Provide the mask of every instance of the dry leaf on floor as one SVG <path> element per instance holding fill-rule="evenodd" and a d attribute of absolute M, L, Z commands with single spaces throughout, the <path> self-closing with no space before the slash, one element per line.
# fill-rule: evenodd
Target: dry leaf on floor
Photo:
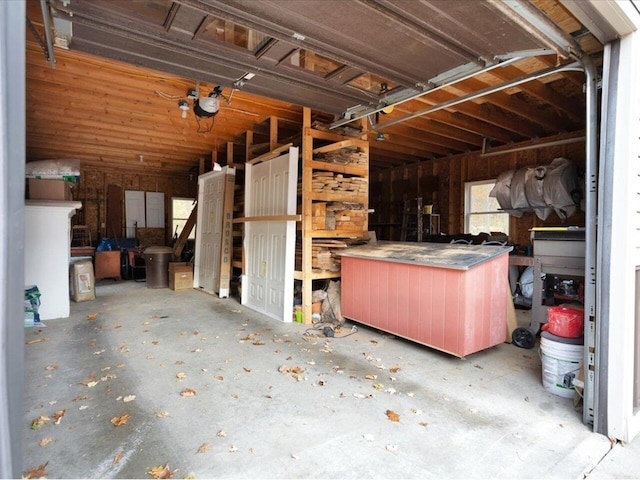
<path fill-rule="evenodd" d="M 48 437 L 41 439 L 39 443 L 39 446 L 43 447 L 49 444 L 52 440 L 52 438 Z"/>
<path fill-rule="evenodd" d="M 77 402 L 75 401 L 92 400 L 92 398 L 84 395 L 80 395 L 82 396 L 78 396 L 72 399 L 72 401 Z"/>
<path fill-rule="evenodd" d="M 246 367 L 243 367 L 243 370 L 248 373 L 252 372 L 250 371 L 252 370 Z"/>
<path fill-rule="evenodd" d="M 378 342 L 377 340 L 373 339 L 372 340 L 371 338 L 370 343 L 375 344 L 379 343 Z"/>
<path fill-rule="evenodd" d="M 207 442 L 205 442 L 198 448 L 197 453 L 199 454 L 208 452 L 211 448 L 211 444 Z"/>
<path fill-rule="evenodd" d="M 110 374 L 104 375 L 106 376 L 101 377 L 101 381 L 105 382 L 106 381 L 110 380 L 115 379 L 118 377 L 114 374 L 108 373 Z"/>
<path fill-rule="evenodd" d="M 155 340 L 151 342 L 153 345 L 158 345 L 159 343 L 159 341 Z"/>
<path fill-rule="evenodd" d="M 170 416 L 169 412 L 165 411 L 159 411 L 155 412 L 156 417 L 161 418 L 165 418 Z"/>
<path fill-rule="evenodd" d="M 27 473 L 23 475 L 23 479 L 30 479 L 41 478 L 46 477 L 46 466 L 47 466 L 49 462 L 47 460 L 47 462 L 37 467 L 30 469 Z"/>
<path fill-rule="evenodd" d="M 123 402 L 126 403 L 130 402 L 136 399 L 136 395 L 128 395 L 123 398 Z"/>
<path fill-rule="evenodd" d="M 379 391 L 383 390 L 384 389 L 384 385 L 379 383 L 377 383 L 373 385 L 373 388 Z"/>
<path fill-rule="evenodd" d="M 112 463 L 114 466 L 119 464 L 122 458 L 123 454 L 123 452 L 118 452 L 114 457 Z"/>
<path fill-rule="evenodd" d="M 54 405 L 58 402 L 54 400 L 55 401 L 52 401 L 48 402 L 50 406 Z"/>
<path fill-rule="evenodd" d="M 79 407 L 80 412 L 81 411 L 87 409 L 88 407 L 87 405 L 83 405 Z"/>
<path fill-rule="evenodd" d="M 28 345 L 38 343 L 45 342 L 49 340 L 47 337 L 44 337 L 32 340 L 31 340 L 25 343 Z"/>
<path fill-rule="evenodd" d="M 251 343 L 255 346 L 260 346 L 265 345 L 265 343 L 260 341 L 255 341 Z"/>
<path fill-rule="evenodd" d="M 163 467 L 162 465 L 154 467 L 147 473 L 157 479 L 165 479 L 170 478 L 172 473 L 169 467 L 169 463 Z"/>
<path fill-rule="evenodd" d="M 95 386 L 100 382 L 97 381 L 91 381 L 87 383 L 86 382 L 86 386 L 89 388 L 91 388 Z"/>
<path fill-rule="evenodd" d="M 186 388 L 179 394 L 184 397 L 190 396 L 194 396 L 196 395 L 196 391 L 190 388 Z"/>
<path fill-rule="evenodd" d="M 385 412 L 389 420 L 393 422 L 399 422 L 400 420 L 400 418 L 399 414 L 391 410 L 386 410 L 386 412 Z"/>
<path fill-rule="evenodd" d="M 202 352 L 202 349 L 200 348 L 196 348 L 192 350 L 191 349 L 191 353 L 197 353 Z"/>
<path fill-rule="evenodd" d="M 63 410 L 59 410 L 54 413 L 53 416 L 54 423 L 55 425 L 59 425 L 66 412 L 66 411 L 64 408 Z"/>
<path fill-rule="evenodd" d="M 216 379 L 220 381 L 223 381 L 224 379 L 224 377 L 220 375 L 218 375 L 214 377 Z"/>
<path fill-rule="evenodd" d="M 396 373 L 400 370 L 402 369 L 398 366 L 394 366 L 389 369 L 390 373 Z"/>
<path fill-rule="evenodd" d="M 122 326 L 121 324 L 117 324 L 113 327 L 116 329 L 121 328 Z"/>
<path fill-rule="evenodd" d="M 226 437 L 227 435 L 226 431 L 224 430 L 220 430 L 219 432 L 218 430 L 217 436 L 220 437 Z"/>
<path fill-rule="evenodd" d="M 151 360 L 155 358 L 154 357 L 153 355 L 149 355 L 145 357 L 147 360 Z"/>
<path fill-rule="evenodd" d="M 110 421 L 115 427 L 121 426 L 126 424 L 132 416 L 129 414 L 125 414 L 117 417 L 113 417 Z"/>
<path fill-rule="evenodd" d="M 370 374 L 366 374 L 364 378 L 370 380 L 375 380 L 377 379 L 377 375 Z"/>
<path fill-rule="evenodd" d="M 50 421 L 49 417 L 44 416 L 40 416 L 32 421 L 31 425 L 31 429 L 36 430 L 41 426 L 46 424 Z"/>
<path fill-rule="evenodd" d="M 425 427 L 429 426 L 428 425 L 428 423 L 426 422 L 420 422 L 419 425 Z"/>
<path fill-rule="evenodd" d="M 176 378 L 180 381 L 184 380 L 187 376 L 186 373 L 182 372 L 178 372 L 180 373 L 176 374 Z"/>
<path fill-rule="evenodd" d="M 53 371 L 58 369 L 59 368 L 58 365 L 47 365 L 45 368 L 46 371 Z"/>
<path fill-rule="evenodd" d="M 96 320 L 99 314 L 97 313 L 91 313 L 87 315 L 87 319 L 91 321 L 92 321 Z"/>
<path fill-rule="evenodd" d="M 278 370 L 280 373 L 287 374 L 291 374 L 294 379 L 298 380 L 300 379 L 300 375 L 306 371 L 302 368 L 298 366 L 293 367 L 284 365 L 281 365 Z"/>

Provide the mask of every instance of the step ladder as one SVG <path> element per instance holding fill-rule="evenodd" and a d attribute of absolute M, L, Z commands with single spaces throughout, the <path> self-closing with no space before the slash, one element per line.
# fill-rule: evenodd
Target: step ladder
<path fill-rule="evenodd" d="M 431 236 L 440 234 L 440 214 L 424 213 L 423 197 L 418 197 L 414 199 L 404 201 L 402 225 L 401 228 L 401 241 L 412 241 L 421 242 L 430 240 Z"/>
<path fill-rule="evenodd" d="M 423 226 L 423 222 L 422 213 L 423 209 L 422 200 L 422 196 L 414 199 L 404 201 L 402 225 L 401 228 L 401 241 L 413 241 L 422 242 Z"/>

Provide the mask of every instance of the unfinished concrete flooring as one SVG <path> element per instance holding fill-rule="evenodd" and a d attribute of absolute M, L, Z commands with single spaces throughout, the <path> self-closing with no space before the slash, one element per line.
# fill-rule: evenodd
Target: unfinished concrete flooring
<path fill-rule="evenodd" d="M 152 469 L 166 466 L 173 478 L 576 478 L 590 471 L 610 450 L 610 441 L 583 424 L 571 401 L 543 390 L 537 350 L 525 350 L 506 344 L 460 359 L 360 326 L 354 334 L 339 339 L 305 334 L 309 326 L 281 323 L 241 306 L 235 299 L 219 299 L 194 290 L 147 289 L 144 283 L 104 281 L 98 284 L 96 301 L 73 303 L 71 318 L 45 322 L 46 328 L 25 330 L 24 472 L 44 464 L 47 478 L 152 478 Z M 353 324 L 349 322 L 337 335 L 348 335 Z"/>

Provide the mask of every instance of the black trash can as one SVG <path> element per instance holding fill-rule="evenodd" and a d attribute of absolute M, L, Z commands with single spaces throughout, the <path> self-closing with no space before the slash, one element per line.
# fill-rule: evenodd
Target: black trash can
<path fill-rule="evenodd" d="M 169 247 L 155 246 L 144 249 L 144 256 L 146 268 L 146 279 L 148 288 L 168 288 L 169 284 L 168 272 L 168 268 L 172 255 L 172 249 Z"/>

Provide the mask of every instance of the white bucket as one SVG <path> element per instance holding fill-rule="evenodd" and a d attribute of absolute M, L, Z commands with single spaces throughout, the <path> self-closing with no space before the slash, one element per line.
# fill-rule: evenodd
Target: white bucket
<path fill-rule="evenodd" d="M 549 392 L 562 397 L 571 398 L 574 396 L 573 378 L 577 378 L 579 373 L 583 355 L 583 345 L 579 345 L 563 343 L 551 340 L 542 336 L 540 342 L 540 352 L 542 363 L 542 377 L 543 387 Z"/>

